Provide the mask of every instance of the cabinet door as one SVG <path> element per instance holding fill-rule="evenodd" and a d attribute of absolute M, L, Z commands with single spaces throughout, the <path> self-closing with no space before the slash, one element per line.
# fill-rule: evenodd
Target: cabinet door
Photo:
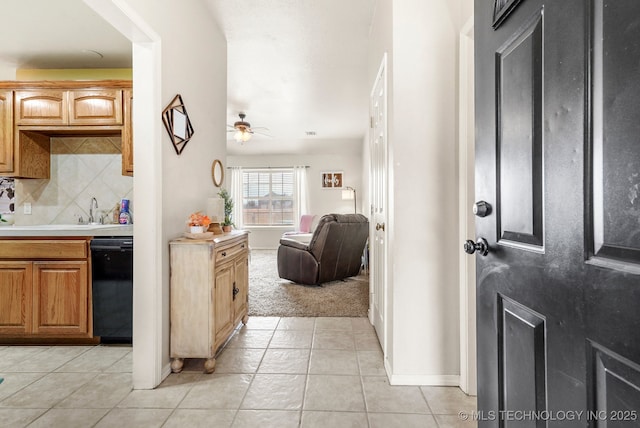
<path fill-rule="evenodd" d="M 234 300 L 234 324 L 237 324 L 243 316 L 247 313 L 248 297 L 248 259 L 246 253 L 245 253 L 234 261 L 234 284 L 237 291 Z"/>
<path fill-rule="evenodd" d="M 46 90 L 19 91 L 15 91 L 15 121 L 17 125 L 65 125 L 68 123 L 67 92 L 60 90 Z"/>
<path fill-rule="evenodd" d="M 5 92 L 0 92 L 0 173 L 9 172 L 7 173 L 13 172 L 14 167 L 13 162 L 14 153 L 13 130 L 13 91 L 7 91 Z"/>
<path fill-rule="evenodd" d="M 105 90 L 79 90 L 69 91 L 69 125 L 120 125 L 123 123 L 122 96 L 122 90 L 115 89 L 111 90 L 103 89 Z"/>
<path fill-rule="evenodd" d="M 73 261 L 53 262 L 34 262 L 33 301 L 34 333 L 44 335 L 83 335 L 88 336 L 89 330 L 88 305 L 88 261 Z"/>
<path fill-rule="evenodd" d="M 124 100 L 124 125 L 122 131 L 122 175 L 133 176 L 133 124 L 132 120 L 133 106 L 133 94 L 132 90 L 126 90 L 123 92 Z"/>
<path fill-rule="evenodd" d="M 0 334 L 15 335 L 19 335 L 31 333 L 33 316 L 32 315 L 32 262 L 0 262 Z"/>
<path fill-rule="evenodd" d="M 216 269 L 215 278 L 215 285 L 213 293 L 214 320 L 215 324 L 214 333 L 214 348 L 216 348 L 224 342 L 233 329 L 233 284 L 234 266 L 231 262 Z"/>

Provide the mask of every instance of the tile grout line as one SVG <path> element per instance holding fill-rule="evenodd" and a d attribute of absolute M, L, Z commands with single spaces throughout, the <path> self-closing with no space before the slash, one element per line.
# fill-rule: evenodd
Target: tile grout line
<path fill-rule="evenodd" d="M 238 405 L 238 410 L 237 408 L 233 418 L 230 426 L 234 425 L 237 419 L 239 413 L 250 389 L 258 373 L 258 371 L 266 353 L 266 350 L 270 348 L 268 346 L 263 353 L 259 363 L 258 364 L 255 371 L 252 375 L 251 380 L 249 384 Z M 275 326 L 270 340 L 268 345 L 270 344 L 277 327 L 281 320 L 281 318 L 279 318 Z"/>

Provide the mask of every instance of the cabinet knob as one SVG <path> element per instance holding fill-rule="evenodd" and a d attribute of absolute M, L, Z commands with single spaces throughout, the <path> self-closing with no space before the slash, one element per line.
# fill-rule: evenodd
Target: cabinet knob
<path fill-rule="evenodd" d="M 226 257 L 227 253 L 225 252 L 227 251 L 223 252 L 220 254 L 224 257 Z"/>
<path fill-rule="evenodd" d="M 240 290 L 235 286 L 235 282 L 234 284 L 233 289 L 233 300 L 237 299 L 236 298 L 237 293 L 238 294 Z"/>

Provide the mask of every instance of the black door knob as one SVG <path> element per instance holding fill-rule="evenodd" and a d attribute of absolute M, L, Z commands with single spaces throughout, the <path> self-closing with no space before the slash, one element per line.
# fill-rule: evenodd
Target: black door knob
<path fill-rule="evenodd" d="M 477 243 L 471 240 L 467 240 L 464 244 L 464 251 L 468 254 L 473 254 L 477 251 L 480 255 L 485 256 L 489 253 L 489 246 L 487 241 L 483 238 L 479 238 Z"/>
<path fill-rule="evenodd" d="M 490 204 L 484 201 L 479 201 L 474 204 L 473 208 L 473 212 L 476 216 L 481 217 L 485 217 L 491 214 L 492 208 Z"/>

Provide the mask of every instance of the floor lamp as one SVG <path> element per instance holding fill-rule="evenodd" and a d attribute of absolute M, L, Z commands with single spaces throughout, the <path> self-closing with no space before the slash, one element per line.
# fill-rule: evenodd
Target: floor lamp
<path fill-rule="evenodd" d="M 353 199 L 354 201 L 354 213 L 357 213 L 357 203 L 356 192 L 355 188 L 348 186 L 347 185 L 343 191 L 342 189 L 342 200 L 349 200 Z"/>

